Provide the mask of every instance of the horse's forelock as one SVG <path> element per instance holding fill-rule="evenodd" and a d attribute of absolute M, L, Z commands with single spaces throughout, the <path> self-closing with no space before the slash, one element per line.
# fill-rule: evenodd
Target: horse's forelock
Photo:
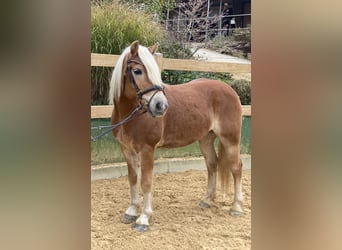
<path fill-rule="evenodd" d="M 110 88 L 108 100 L 110 105 L 113 105 L 114 99 L 118 100 L 121 94 L 122 85 L 123 83 L 122 79 L 122 75 L 124 64 L 125 58 L 130 52 L 130 47 L 127 47 L 120 56 L 118 60 L 114 69 L 110 83 Z M 143 46 L 139 45 L 138 54 L 139 58 L 146 68 L 147 74 L 149 78 L 153 85 L 162 86 L 161 74 L 158 66 L 153 56 L 147 48 Z"/>
<path fill-rule="evenodd" d="M 161 74 L 157 63 L 156 62 L 153 56 L 149 50 L 145 47 L 140 45 L 139 47 L 138 54 L 140 59 L 144 65 L 147 71 L 148 76 L 153 85 L 162 86 Z"/>

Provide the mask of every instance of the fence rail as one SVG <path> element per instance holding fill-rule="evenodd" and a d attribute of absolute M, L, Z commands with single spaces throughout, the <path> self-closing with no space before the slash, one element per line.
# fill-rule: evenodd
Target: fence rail
<path fill-rule="evenodd" d="M 239 63 L 217 62 L 211 62 L 198 60 L 178 59 L 163 58 L 162 56 L 155 56 L 156 60 L 159 67 L 161 71 L 164 70 L 194 71 L 211 72 L 228 72 L 233 74 L 236 73 L 251 73 L 251 65 L 248 63 Z M 115 65 L 119 57 L 118 55 L 112 55 L 92 53 L 91 56 L 91 66 L 112 67 Z"/>
<path fill-rule="evenodd" d="M 100 106 L 91 106 L 91 117 L 92 119 L 101 118 L 110 118 L 112 113 L 113 107 L 112 105 L 102 105 Z M 242 112 L 243 116 L 251 116 L 251 105 L 242 105 Z"/>
<path fill-rule="evenodd" d="M 156 56 L 155 58 L 159 67 L 161 71 L 164 70 L 194 71 L 213 72 L 228 72 L 233 74 L 236 73 L 251 73 L 251 65 L 246 63 L 237 63 L 217 62 L 213 62 L 194 60 L 173 59 L 165 58 L 161 56 Z M 91 53 L 91 66 L 106 67 L 114 67 L 120 55 L 99 54 L 95 53 Z M 102 106 L 91 106 L 91 119 L 100 118 L 110 118 L 114 106 L 108 105 L 104 105 Z M 243 105 L 243 116 L 251 116 L 251 105 Z"/>

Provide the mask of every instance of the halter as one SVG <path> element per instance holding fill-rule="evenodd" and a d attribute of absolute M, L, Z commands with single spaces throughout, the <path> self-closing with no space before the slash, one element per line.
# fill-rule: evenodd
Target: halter
<path fill-rule="evenodd" d="M 129 73 L 130 81 L 132 84 L 135 90 L 139 100 L 140 105 L 147 109 L 150 113 L 149 103 L 158 92 L 161 91 L 165 94 L 164 89 L 163 87 L 157 85 L 153 85 L 144 90 L 141 90 L 136 83 L 135 79 L 133 75 L 132 70 L 130 63 L 135 62 L 133 63 L 139 64 L 145 67 L 143 63 L 140 61 L 135 60 L 131 60 L 129 57 L 127 63 L 127 68 Z M 142 104 L 143 97 L 142 96 L 152 91 L 155 91 L 148 101 L 146 100 L 145 99 L 146 103 L 144 104 Z"/>
<path fill-rule="evenodd" d="M 132 62 L 139 64 L 145 67 L 143 63 L 139 61 L 133 60 L 129 59 L 128 57 L 127 67 L 129 74 L 130 80 L 135 90 L 139 100 L 139 105 L 125 118 L 121 121 L 116 124 L 108 126 L 104 126 L 94 127 L 94 129 L 103 129 L 108 128 L 103 132 L 101 133 L 96 136 L 91 136 L 91 141 L 94 141 L 93 142 L 102 137 L 106 134 L 126 123 L 139 115 L 143 114 L 148 111 L 151 113 L 149 106 L 150 101 L 151 101 L 156 94 L 160 91 L 162 91 L 165 96 L 164 88 L 160 86 L 154 85 L 151 86 L 144 90 L 140 90 L 140 89 L 136 83 L 135 78 L 134 78 L 130 64 Z M 142 96 L 152 91 L 155 91 L 148 101 L 147 102 L 147 99 L 145 104 L 142 103 L 143 98 L 144 97 Z M 139 111 L 143 110 L 143 112 Z"/>

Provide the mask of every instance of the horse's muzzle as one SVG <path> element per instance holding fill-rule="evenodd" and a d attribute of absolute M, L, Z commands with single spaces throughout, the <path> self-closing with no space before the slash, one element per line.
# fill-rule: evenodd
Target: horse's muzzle
<path fill-rule="evenodd" d="M 148 102 L 148 110 L 150 114 L 154 117 L 159 117 L 164 116 L 168 108 L 168 102 L 163 92 L 162 91 L 158 91 L 158 92 L 152 95 Z"/>

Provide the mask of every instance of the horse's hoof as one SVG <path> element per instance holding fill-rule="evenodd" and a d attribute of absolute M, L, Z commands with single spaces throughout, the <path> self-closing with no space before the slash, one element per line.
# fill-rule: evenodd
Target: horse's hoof
<path fill-rule="evenodd" d="M 127 215 L 129 214 L 124 214 L 122 218 L 122 222 L 125 224 L 129 224 L 133 223 L 137 220 L 137 216 Z"/>
<path fill-rule="evenodd" d="M 243 213 L 239 211 L 235 210 L 230 210 L 230 212 L 229 212 L 231 216 L 236 217 L 238 217 L 242 215 Z"/>
<path fill-rule="evenodd" d="M 137 225 L 136 223 L 132 225 L 132 228 L 136 231 L 140 232 L 144 232 L 148 230 L 149 228 L 149 226 L 148 225 L 138 224 Z"/>
<path fill-rule="evenodd" d="M 199 206 L 202 208 L 210 208 L 211 207 L 209 203 L 208 205 L 208 203 L 204 201 L 200 201 Z"/>

